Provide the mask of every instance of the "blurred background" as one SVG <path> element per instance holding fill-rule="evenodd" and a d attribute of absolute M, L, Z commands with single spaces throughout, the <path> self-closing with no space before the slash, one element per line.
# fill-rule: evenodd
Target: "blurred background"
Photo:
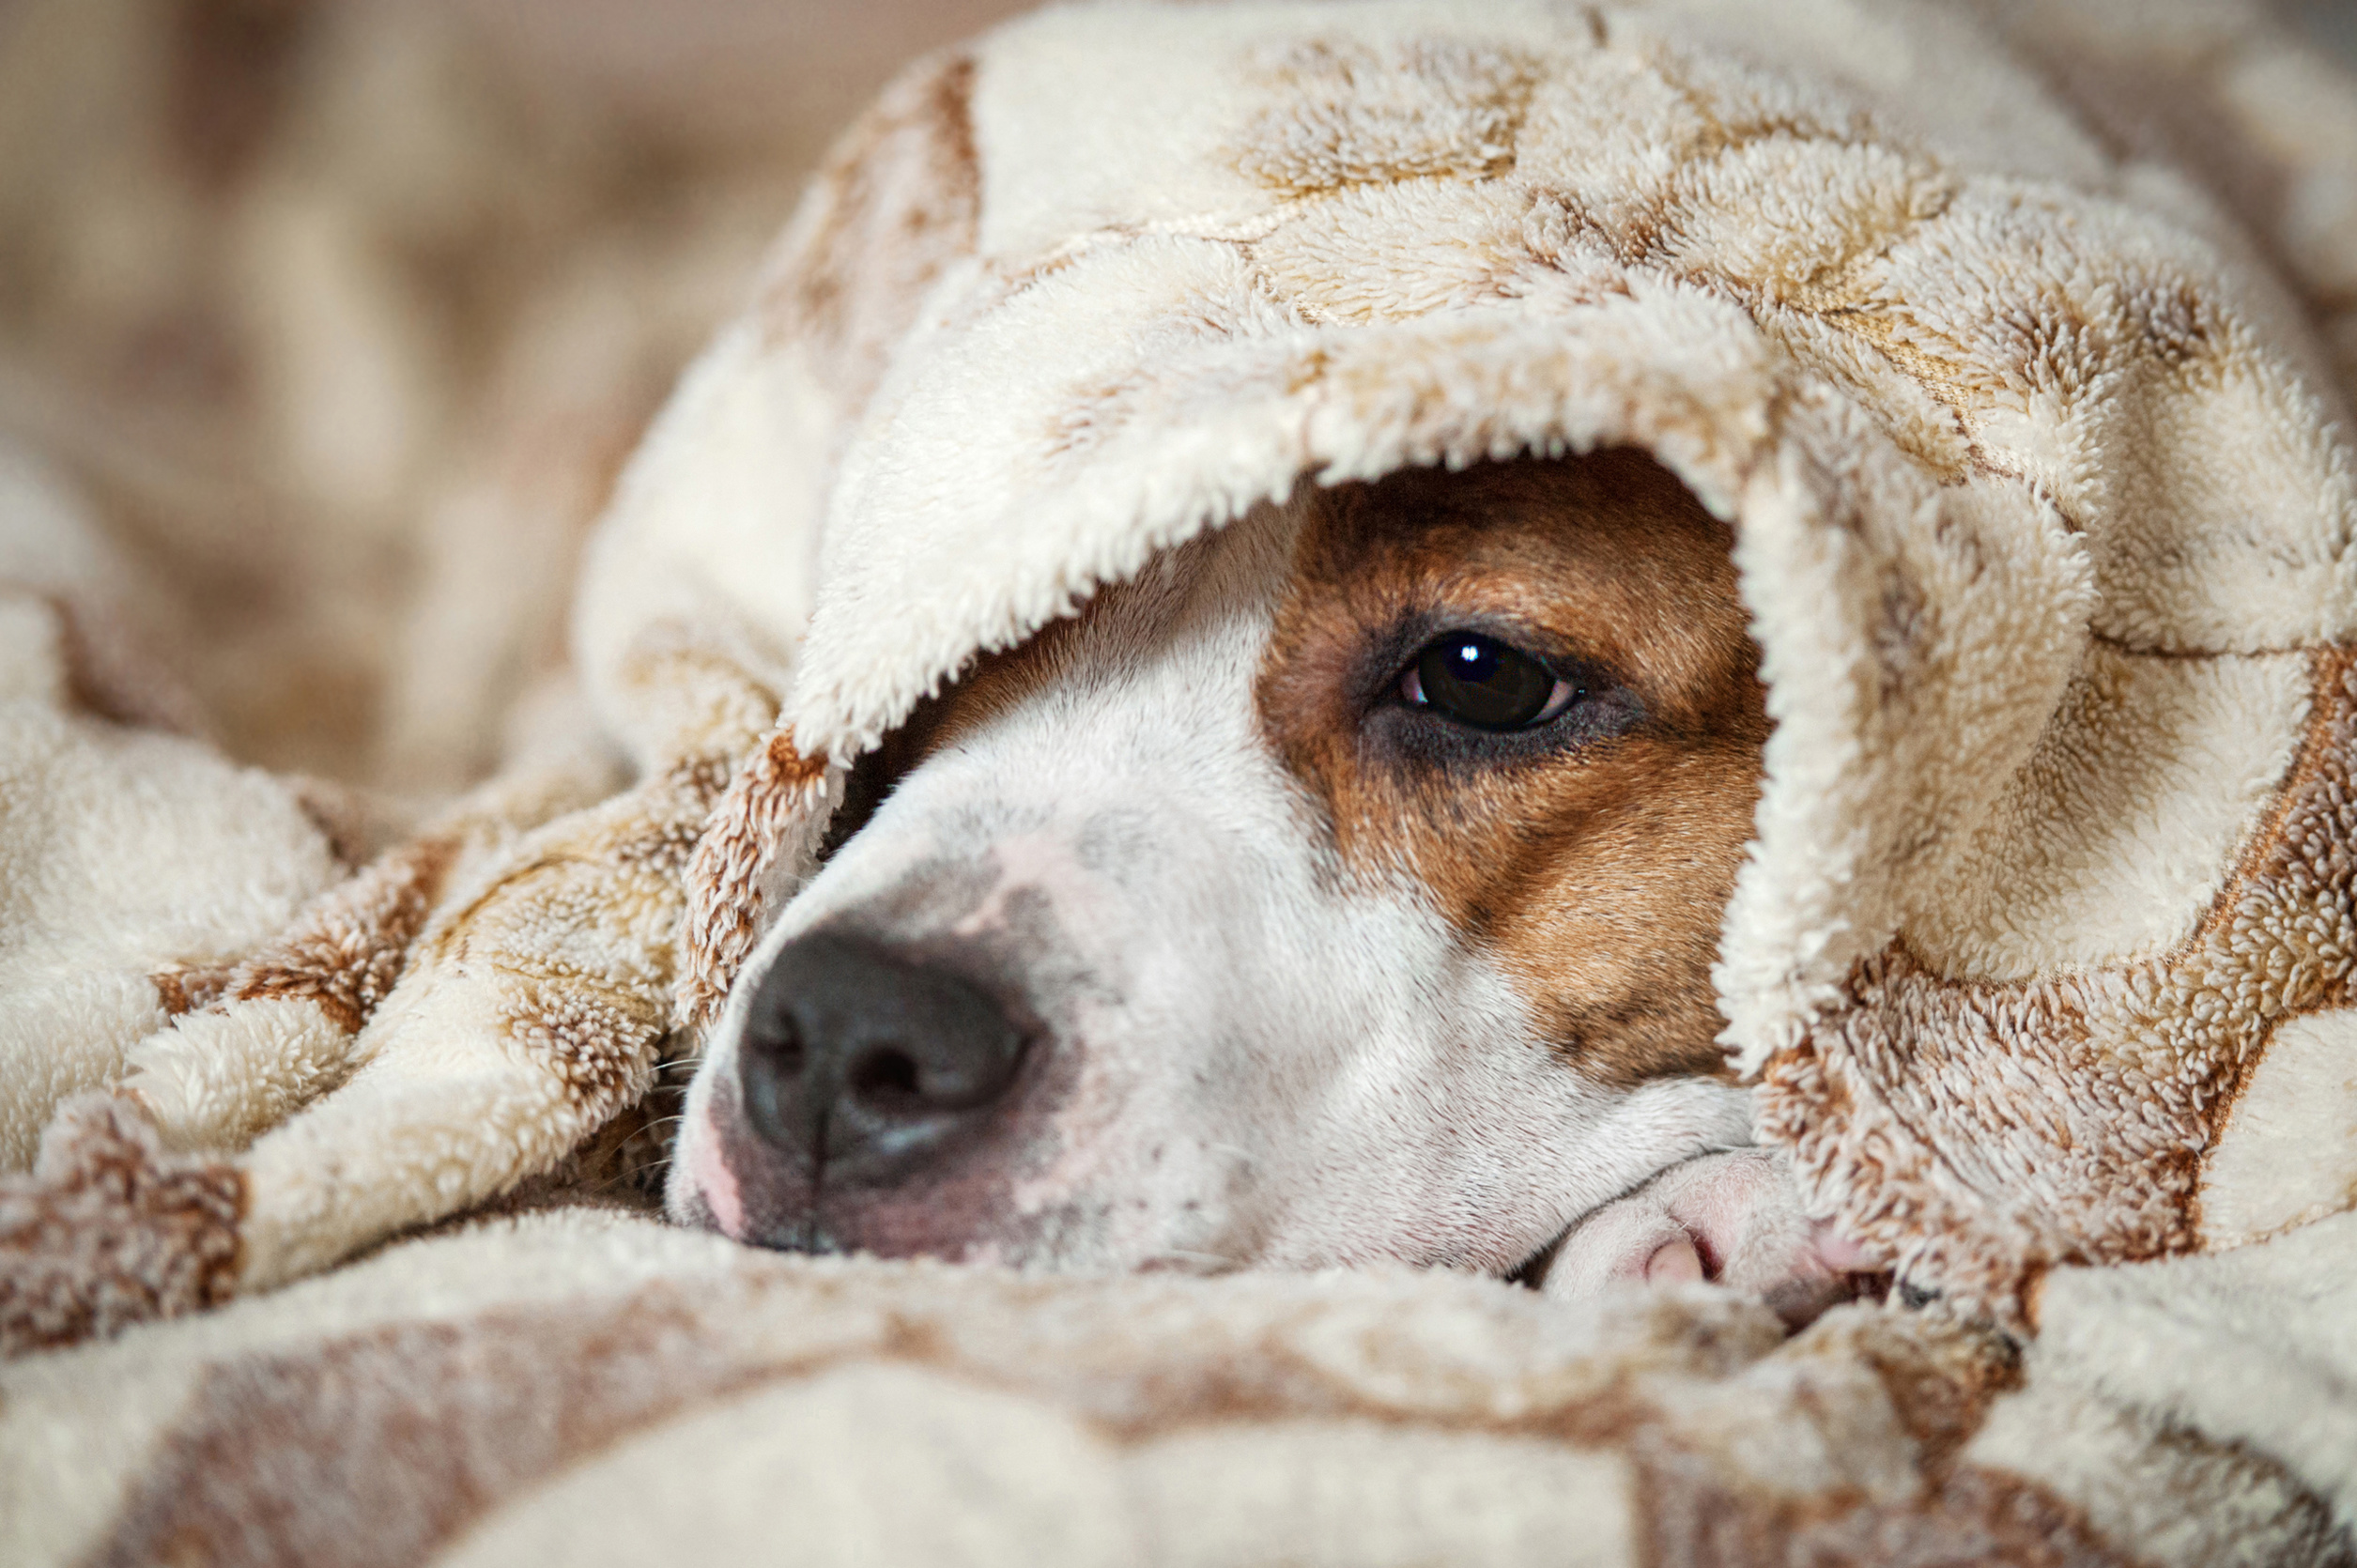
<path fill-rule="evenodd" d="M 149 575 L 139 612 L 235 755 L 262 764 L 425 794 L 466 783 L 492 766 L 516 699 L 558 670 L 573 561 L 617 469 L 688 355 L 731 308 L 824 146 L 901 62 L 1022 8 L 1005 0 L 0 0 L 0 430 L 24 438 L 77 482 Z M 2320 40 L 2357 54 L 2357 0 L 2284 0 L 2284 10 Z"/>
<path fill-rule="evenodd" d="M 0 423 L 75 481 L 148 573 L 138 611 L 234 755 L 270 766 L 428 794 L 471 780 L 492 765 L 514 700 L 558 667 L 572 564 L 614 474 L 686 360 L 729 313 L 824 146 L 901 63 L 1019 8 L 1005 0 L 0 0 Z"/>

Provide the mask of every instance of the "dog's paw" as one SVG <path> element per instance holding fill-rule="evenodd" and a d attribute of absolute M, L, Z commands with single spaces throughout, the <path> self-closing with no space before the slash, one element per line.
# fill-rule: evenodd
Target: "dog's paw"
<path fill-rule="evenodd" d="M 1803 1213 L 1786 1156 L 1773 1151 L 1748 1149 L 1697 1158 L 1667 1170 L 1637 1191 L 1590 1213 L 1564 1236 L 1532 1282 L 1548 1296 L 1574 1299 L 1595 1296 L 1616 1283 L 1708 1281 L 1761 1298 L 1794 1328 L 1803 1326 L 1830 1306 L 1861 1293 L 1878 1277 L 1857 1248 Z"/>

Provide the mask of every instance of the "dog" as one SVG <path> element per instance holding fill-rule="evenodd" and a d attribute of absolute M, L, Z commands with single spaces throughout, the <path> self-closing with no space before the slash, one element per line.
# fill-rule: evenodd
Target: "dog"
<path fill-rule="evenodd" d="M 747 963 L 691 1086 L 667 1197 L 673 1217 L 768 1247 L 1096 1269 L 1305 1268 L 1392 1261 L 1481 1270 L 1579 1296 L 1617 1279 L 1714 1279 L 1765 1295 L 1797 1319 L 1846 1286 L 1857 1257 L 1799 1213 L 1784 1166 L 1749 1144 L 1748 1096 L 1724 1067 L 1711 974 L 1720 919 L 1748 839 L 1769 721 L 1723 525 L 1647 454 L 1625 449 L 1310 488 L 1179 549 L 1013 650 L 984 657 L 859 765 L 811 883 L 786 906 Z"/>

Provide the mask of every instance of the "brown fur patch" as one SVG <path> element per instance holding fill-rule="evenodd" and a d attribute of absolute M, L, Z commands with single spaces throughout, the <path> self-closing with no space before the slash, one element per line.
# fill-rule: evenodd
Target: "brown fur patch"
<path fill-rule="evenodd" d="M 629 1098 L 664 1022 L 659 1013 L 627 992 L 573 975 L 549 978 L 513 978 L 502 1000 L 501 1020 L 504 1036 L 562 1081 L 571 1098 L 584 1103 L 609 1103 Z"/>
<path fill-rule="evenodd" d="M 1756 800 L 1767 720 L 1724 528 L 1648 456 L 1616 450 L 1576 461 L 1498 464 L 1456 474 L 1421 469 L 1332 491 L 1305 532 L 1256 690 L 1262 726 L 1280 756 L 1323 807 L 1344 865 L 1371 879 L 1410 873 L 1469 943 L 1503 967 L 1564 1053 L 1602 1082 L 1626 1085 L 1662 1075 L 1724 1071 L 1710 967 Z M 1611 692 L 1619 725 L 1559 732 L 1563 738 L 1486 737 L 1403 709 L 1393 697 L 1401 669 L 1433 636 L 1469 626 L 1579 669 L 1599 696 Z"/>
<path fill-rule="evenodd" d="M 460 846 L 454 838 L 433 837 L 387 854 L 355 877 L 322 896 L 270 946 L 240 965 L 229 982 L 228 993 L 234 1000 L 313 999 L 338 1026 L 355 1034 L 392 989 L 408 961 L 409 948 L 430 915 Z"/>
<path fill-rule="evenodd" d="M 31 1175 L 0 1178 L 0 1355 L 69 1345 L 150 1319 L 176 1315 L 215 1304 L 232 1294 L 239 1253 L 239 1224 L 245 1207 L 244 1177 L 233 1167 L 166 1156 L 146 1116 L 131 1103 L 100 1092 L 66 1102 L 51 1124 Z"/>
<path fill-rule="evenodd" d="M 714 809 L 693 852 L 687 870 L 689 906 L 682 935 L 681 975 L 674 1018 L 682 1027 L 701 1027 L 716 1018 L 739 966 L 755 943 L 764 884 L 785 844 L 790 821 L 816 809 L 815 800 L 826 789 L 827 766 L 824 757 L 805 757 L 795 748 L 790 732 L 780 729 L 743 765 Z"/>
<path fill-rule="evenodd" d="M 152 972 L 149 977 L 167 1013 L 175 1017 L 209 1007 L 224 994 L 239 968 L 236 963 L 204 964 L 172 963 Z"/>

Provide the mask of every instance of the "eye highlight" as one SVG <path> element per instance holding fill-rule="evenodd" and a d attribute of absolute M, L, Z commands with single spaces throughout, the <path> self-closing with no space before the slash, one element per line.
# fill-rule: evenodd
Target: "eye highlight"
<path fill-rule="evenodd" d="M 1587 693 L 1557 676 L 1536 658 L 1492 638 L 1468 632 L 1449 633 L 1427 645 L 1401 674 L 1397 695 L 1411 709 L 1429 712 L 1475 729 L 1502 731 L 1526 729 L 1549 721 Z"/>

